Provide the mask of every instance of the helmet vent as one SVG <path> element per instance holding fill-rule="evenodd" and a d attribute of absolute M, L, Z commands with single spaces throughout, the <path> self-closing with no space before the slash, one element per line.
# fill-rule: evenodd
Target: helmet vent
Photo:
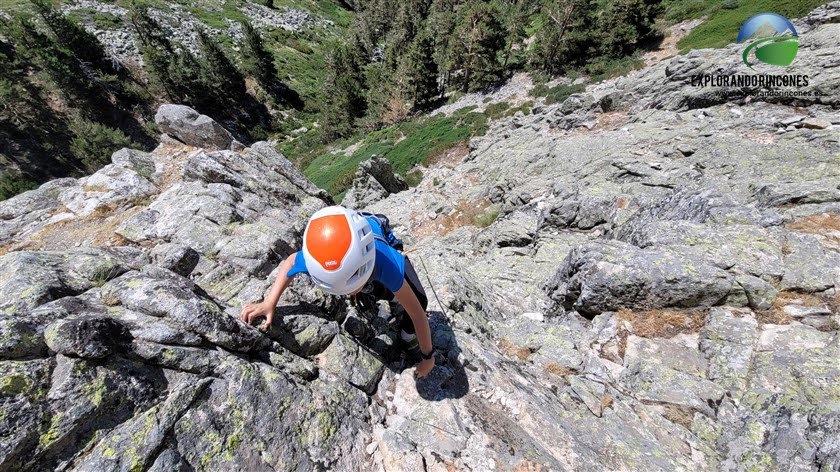
<path fill-rule="evenodd" d="M 347 284 L 351 284 L 358 280 L 358 279 L 363 268 L 364 267 L 361 267 L 355 271 L 352 276 L 348 279 Z"/>
<path fill-rule="evenodd" d="M 318 285 L 322 287 L 328 289 L 333 287 L 329 284 L 315 277 L 310 274 L 310 278 Z"/>

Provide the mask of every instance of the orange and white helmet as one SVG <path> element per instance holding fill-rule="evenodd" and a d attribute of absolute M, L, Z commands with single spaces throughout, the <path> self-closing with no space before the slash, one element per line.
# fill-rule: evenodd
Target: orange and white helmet
<path fill-rule="evenodd" d="M 373 230 L 366 218 L 355 211 L 339 206 L 329 206 L 318 211 L 311 217 L 304 233 L 303 254 L 307 270 L 313 281 L 327 292 L 338 295 L 346 295 L 361 289 L 368 280 L 373 272 L 375 257 L 375 247 Z"/>

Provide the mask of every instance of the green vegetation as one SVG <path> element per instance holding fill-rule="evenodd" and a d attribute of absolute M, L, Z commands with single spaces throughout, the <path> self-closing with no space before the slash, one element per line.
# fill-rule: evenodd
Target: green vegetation
<path fill-rule="evenodd" d="M 144 8 L 128 0 L 114 2 L 131 10 L 126 19 L 84 8 L 63 15 L 52 1 L 31 0 L 27 2 L 1 2 L 0 9 L 11 14 L 11 19 L 0 18 L 0 113 L 0 148 L 15 154 L 0 156 L 4 168 L 0 180 L 0 198 L 7 198 L 52 178 L 92 173 L 108 163 L 110 154 L 121 147 L 150 149 L 157 143 L 153 120 L 157 104 L 163 101 L 186 104 L 226 124 L 242 142 L 268 138 L 270 133 L 282 132 L 283 126 L 271 115 L 286 109 L 304 110 L 304 101 L 296 91 L 284 83 L 262 35 L 245 24 L 245 37 L 239 54 L 231 54 L 234 45 L 226 35 L 217 36 L 211 29 L 197 30 L 199 51 L 196 55 L 170 37 L 145 10 L 149 6 L 162 7 L 158 2 L 143 2 Z M 126 68 L 113 61 L 95 36 L 81 27 L 80 22 L 92 20 L 101 29 L 130 28 L 137 37 L 145 65 L 144 71 Z M 225 1 L 220 12 L 212 13 L 197 8 L 195 13 L 211 24 L 214 16 L 226 30 L 229 20 L 246 20 L 238 8 L 246 3 L 241 1 Z M 290 124 L 301 118 L 311 124 L 315 119 L 311 110 L 289 119 Z M 254 77 L 256 85 L 252 94 L 246 91 L 246 76 Z M 310 75 L 316 77 L 324 67 L 309 63 Z M 317 79 L 307 84 L 312 91 L 321 89 Z"/>
<path fill-rule="evenodd" d="M 238 22 L 243 22 L 249 20 L 238 8 L 238 2 L 225 1 L 221 2 L 222 10 L 211 10 L 200 4 L 195 4 L 186 3 L 190 6 L 189 11 L 198 19 L 206 25 L 216 29 L 226 30 L 228 26 L 226 19 Z"/>
<path fill-rule="evenodd" d="M 15 12 L 26 11 L 30 8 L 31 4 L 28 0 L 0 0 L 0 9 L 7 12 L 13 13 Z"/>
<path fill-rule="evenodd" d="M 497 119 L 506 116 L 506 112 L 510 109 L 510 104 L 507 102 L 499 102 L 491 104 L 486 107 L 484 112 L 487 117 L 491 119 Z"/>
<path fill-rule="evenodd" d="M 405 174 L 404 178 L 406 182 L 409 187 L 415 187 L 421 183 L 423 178 L 423 172 L 419 169 L 415 169 Z"/>
<path fill-rule="evenodd" d="M 343 2 L 334 0 L 273 0 L 274 9 L 279 9 L 285 7 L 309 10 L 312 14 L 323 18 L 333 22 L 337 26 L 342 29 L 348 27 L 351 23 L 353 19 L 353 14 L 349 9 L 344 6 Z"/>
<path fill-rule="evenodd" d="M 723 2 L 696 0 L 688 2 L 671 1 L 666 8 L 666 18 L 674 22 L 680 21 L 684 19 L 708 16 L 709 20 L 694 29 L 676 44 L 684 52 L 693 49 L 721 47 L 734 42 L 741 24 L 756 13 L 763 12 L 774 12 L 789 18 L 795 18 L 803 16 L 825 2 L 820 0 L 796 0 L 792 1 L 772 0 L 739 0 L 735 2 Z"/>
<path fill-rule="evenodd" d="M 531 90 L 530 95 L 536 97 L 545 97 L 545 104 L 561 103 L 574 93 L 579 93 L 584 91 L 585 87 L 579 84 L 573 85 L 566 85 L 562 84 L 551 87 L 547 87 L 544 83 L 536 86 Z"/>
<path fill-rule="evenodd" d="M 367 135 L 358 150 L 348 157 L 341 153 L 334 154 L 327 151 L 314 159 L 303 171 L 315 183 L 335 195 L 339 194 L 349 187 L 358 164 L 374 155 L 382 156 L 390 160 L 396 173 L 406 176 L 415 165 L 424 163 L 455 143 L 462 142 L 473 136 L 482 135 L 487 131 L 487 118 L 485 114 L 473 112 L 471 108 L 465 108 L 448 117 L 441 115 L 401 123 Z"/>
<path fill-rule="evenodd" d="M 101 12 L 91 8 L 80 8 L 69 12 L 67 16 L 78 23 L 82 23 L 85 19 L 89 18 L 93 20 L 97 27 L 97 28 L 105 30 L 110 29 L 116 29 L 122 26 L 123 22 L 122 18 L 114 14 Z"/>
<path fill-rule="evenodd" d="M 323 120 L 323 138 L 325 142 L 350 136 L 353 132 L 355 119 L 363 117 L 367 109 L 363 93 L 364 80 L 359 56 L 355 50 L 340 43 L 334 43 L 329 50 L 326 60 L 327 75 L 325 79 L 325 94 Z"/>
<path fill-rule="evenodd" d="M 266 48 L 263 38 L 250 22 L 243 22 L 243 34 L 244 38 L 241 63 L 243 71 L 254 78 L 257 82 L 270 96 L 275 106 L 281 103 L 287 104 L 299 109 L 303 106 L 300 96 L 293 90 L 284 85 L 278 78 L 278 72 L 272 56 Z"/>
<path fill-rule="evenodd" d="M 4 376 L 0 382 L 0 393 L 11 396 L 27 392 L 31 390 L 33 382 L 30 378 L 24 375 L 20 375 L 12 373 L 14 374 Z"/>
<path fill-rule="evenodd" d="M 0 147 L 16 151 L 15 155 L 3 156 L 4 165 L 10 163 L 0 179 L 0 196 L 5 198 L 54 177 L 79 174 L 98 169 L 118 146 L 149 147 L 155 142 L 147 129 L 136 120 L 136 111 L 145 109 L 144 98 L 127 72 L 114 65 L 97 39 L 71 19 L 61 14 L 50 4 L 42 0 L 34 0 L 29 6 L 31 14 L 16 13 L 10 20 L 0 20 L 0 104 Z"/>
<path fill-rule="evenodd" d="M 293 33 L 281 29 L 277 29 L 266 33 L 266 46 L 273 56 L 278 70 L 282 76 L 287 76 L 290 87 L 299 92 L 308 106 L 313 107 L 308 111 L 317 111 L 323 100 L 323 91 L 325 63 L 324 43 L 331 40 L 333 36 L 322 35 L 312 31 Z"/>
<path fill-rule="evenodd" d="M 13 21 L 0 20 L 0 144 L 5 149 L 23 149 L 31 156 L 0 156 L 3 163 L 31 161 L 31 166 L 5 170 L 0 176 L 0 199 L 54 177 L 94 171 L 106 162 L 112 150 L 122 146 L 151 148 L 156 132 L 142 123 L 153 122 L 154 106 L 163 101 L 186 104 L 226 124 L 242 142 L 270 138 L 279 139 L 278 148 L 315 182 L 336 196 L 348 189 L 358 163 L 376 153 L 391 160 L 397 172 L 406 176 L 415 165 L 428 162 L 447 148 L 486 131 L 487 121 L 530 111 L 532 104 L 489 103 L 483 114 L 464 110 L 451 117 L 422 117 L 424 112 L 467 93 L 495 87 L 515 72 L 528 71 L 546 81 L 561 74 L 572 78 L 585 75 L 595 82 L 623 74 L 641 66 L 639 53 L 662 36 L 653 19 L 671 23 L 706 15 L 710 19 L 677 44 L 683 49 L 731 44 L 742 21 L 757 11 L 774 11 L 789 17 L 798 17 L 820 4 L 820 0 L 615 0 L 365 0 L 353 11 L 341 0 L 261 0 L 255 3 L 280 11 L 290 7 L 307 10 L 333 24 L 293 31 L 267 27 L 255 28 L 243 10 L 246 0 L 224 0 L 214 10 L 189 2 L 177 2 L 208 27 L 199 32 L 199 51 L 193 53 L 177 42 L 147 14 L 145 8 L 166 8 L 160 0 L 115 0 L 111 3 L 132 10 L 126 19 L 82 7 L 64 17 L 54 6 L 63 2 L 3 0 L 0 9 L 13 13 Z M 138 36 L 146 70 L 129 72 L 115 67 L 96 38 L 79 26 L 79 21 L 92 22 L 100 29 L 129 28 Z M 583 85 L 536 86 L 531 95 L 555 104 L 583 90 Z M 243 38 L 240 43 L 225 33 L 232 22 L 242 23 Z M 362 142 L 350 156 L 329 152 Z"/>
<path fill-rule="evenodd" d="M 269 113 L 264 104 L 260 103 L 246 91 L 245 76 L 234 63 L 217 40 L 209 32 L 202 29 L 197 30 L 199 54 L 194 54 L 186 48 L 170 39 L 164 28 L 154 20 L 147 9 L 133 6 L 129 20 L 139 39 L 139 47 L 154 84 L 169 102 L 187 104 L 202 113 L 224 122 L 234 124 L 233 132 L 247 141 L 265 136 L 263 123 L 271 123 Z M 256 62 L 264 65 L 268 58 L 264 51 L 260 51 L 253 37 L 245 49 L 245 54 L 259 54 L 259 57 L 245 57 L 246 66 Z"/>
<path fill-rule="evenodd" d="M 475 221 L 475 225 L 481 228 L 484 228 L 489 226 L 496 221 L 500 213 L 499 207 L 492 206 L 487 208 L 484 212 L 476 217 Z"/>
<path fill-rule="evenodd" d="M 627 56 L 619 58 L 608 58 L 604 57 L 595 59 L 583 67 L 583 71 L 590 76 L 591 82 L 598 82 L 612 78 L 625 75 L 634 70 L 644 67 L 645 61 L 635 56 Z"/>
<path fill-rule="evenodd" d="M 632 55 L 643 44 L 662 36 L 654 27 L 654 19 L 660 10 L 658 1 L 638 0 L 621 0 L 609 2 L 600 2 L 596 0 L 549 1 L 543 3 L 539 11 L 542 27 L 535 32 L 536 38 L 530 52 L 530 62 L 534 68 L 553 74 L 563 73 L 575 68 L 580 68 L 594 61 L 614 60 Z"/>
<path fill-rule="evenodd" d="M 36 188 L 38 185 L 36 181 L 21 175 L 10 172 L 4 171 L 0 173 L 0 200 L 9 198 L 20 193 Z"/>
<path fill-rule="evenodd" d="M 102 124 L 81 118 L 71 121 L 70 128 L 74 135 L 70 143 L 70 152 L 86 167 L 89 172 L 93 172 L 110 162 L 110 156 L 121 148 L 137 146 L 123 132 L 118 129 L 111 128 Z"/>
<path fill-rule="evenodd" d="M 690 19 L 699 18 L 705 15 L 709 11 L 714 9 L 719 2 L 708 0 L 665 0 L 663 3 L 664 11 L 663 15 L 666 20 L 671 23 L 676 23 Z"/>

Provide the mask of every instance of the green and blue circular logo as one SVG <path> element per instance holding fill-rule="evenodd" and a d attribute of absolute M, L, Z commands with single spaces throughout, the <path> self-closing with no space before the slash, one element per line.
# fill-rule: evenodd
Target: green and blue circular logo
<path fill-rule="evenodd" d="M 797 54 L 799 41 L 797 33 L 792 23 L 782 15 L 767 12 L 755 15 L 748 19 L 740 28 L 737 39 L 737 44 L 752 40 L 748 47 L 744 50 L 742 57 L 745 64 L 751 69 L 753 64 L 749 62 L 750 53 L 754 51 L 755 58 L 764 63 L 785 67 L 790 65 Z"/>

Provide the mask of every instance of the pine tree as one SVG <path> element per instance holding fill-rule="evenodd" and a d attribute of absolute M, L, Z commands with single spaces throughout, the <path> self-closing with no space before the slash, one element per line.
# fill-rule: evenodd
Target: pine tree
<path fill-rule="evenodd" d="M 492 83 L 500 78 L 501 66 L 497 55 L 504 48 L 504 30 L 499 20 L 499 11 L 495 5 L 475 2 L 467 5 L 462 14 L 454 34 L 453 55 L 454 63 L 462 70 L 461 85 L 462 91 L 476 90 Z"/>
<path fill-rule="evenodd" d="M 137 40 L 139 50 L 143 58 L 147 70 L 160 86 L 171 102 L 177 102 L 181 100 L 179 88 L 176 83 L 170 75 L 171 64 L 175 59 L 176 53 L 175 48 L 161 27 L 149 14 L 146 8 L 134 5 L 130 11 L 129 20 Z"/>
<path fill-rule="evenodd" d="M 362 5 L 362 10 L 356 15 L 357 20 L 354 24 L 354 28 L 358 33 L 367 50 L 372 51 L 380 45 L 381 40 L 385 38 L 390 32 L 392 24 L 397 12 L 398 3 L 391 0 L 368 0 Z"/>
<path fill-rule="evenodd" d="M 648 38 L 653 31 L 654 20 L 658 10 L 658 2 L 651 0 L 617 0 L 607 4 L 602 13 L 598 18 L 598 28 L 600 32 L 600 51 L 603 56 L 622 57 L 630 54 L 638 47 L 639 43 Z"/>
<path fill-rule="evenodd" d="M 350 135 L 354 129 L 355 119 L 364 115 L 367 107 L 364 98 L 364 83 L 359 60 L 352 49 L 344 45 L 336 43 L 329 47 L 326 57 L 326 75 L 324 89 L 325 102 L 322 127 L 324 140 L 328 142 L 340 137 L 345 137 Z"/>
<path fill-rule="evenodd" d="M 412 104 L 412 110 L 418 110 L 423 109 L 432 103 L 438 95 L 438 68 L 432 54 L 433 50 L 433 42 L 427 30 L 417 35 L 405 54 L 397 75 L 403 78 L 404 84 L 405 96 Z"/>
<path fill-rule="evenodd" d="M 114 66 L 104 48 L 97 38 L 75 22 L 66 17 L 50 3 L 45 0 L 30 0 L 38 13 L 56 37 L 59 43 L 68 48 L 85 69 L 91 67 L 106 73 L 111 73 L 115 71 Z M 95 79 L 91 75 L 90 79 Z"/>
<path fill-rule="evenodd" d="M 185 48 L 176 51 L 174 55 L 170 56 L 164 74 L 171 83 L 174 93 L 173 100 L 177 103 L 181 103 L 189 105 L 201 112 L 212 116 L 218 110 L 224 108 L 218 103 L 215 91 L 209 87 L 203 73 L 204 67 L 197 57 Z"/>
<path fill-rule="evenodd" d="M 5 140 L 13 135 L 24 133 L 32 121 L 33 99 L 24 85 L 26 82 L 26 70 L 17 59 L 17 53 L 13 44 L 0 38 L 0 143 L 5 147 Z M 8 36 L 9 30 L 6 20 L 0 18 L 0 36 Z"/>
<path fill-rule="evenodd" d="M 442 83 L 441 92 L 443 93 L 450 83 L 450 75 L 455 67 L 453 53 L 455 41 L 454 32 L 457 25 L 457 13 L 463 0 L 433 0 L 429 8 L 429 13 L 426 25 L 434 41 L 433 57 L 442 76 Z"/>
<path fill-rule="evenodd" d="M 412 42 L 419 31 L 423 22 L 428 14 L 429 6 L 427 0 L 405 0 L 399 2 L 395 17 L 391 23 L 388 41 L 388 47 L 394 51 L 396 56 L 402 55 Z M 390 66 L 395 69 L 397 60 Z"/>
<path fill-rule="evenodd" d="M 85 170 L 92 173 L 107 161 L 113 151 L 120 147 L 135 145 L 126 132 L 142 142 L 149 137 L 137 125 L 134 117 L 121 106 L 125 103 L 119 98 L 105 93 L 110 80 L 117 78 L 104 55 L 100 56 L 95 47 L 99 42 L 44 2 L 35 2 L 38 17 L 18 15 L 11 21 L 0 19 L 0 128 L 0 149 L 11 150 L 10 159 L 16 163 L 14 167 L 0 172 L 0 193 L 7 196 L 37 182 Z M 54 106 L 57 94 L 61 108 Z M 98 52 L 104 51 L 100 44 Z"/>
<path fill-rule="evenodd" d="M 552 74 L 558 73 L 569 64 L 579 64 L 588 58 L 596 55 L 594 26 L 597 6 L 593 0 L 543 0 L 540 12 L 543 25 L 538 33 L 530 54 L 530 61 L 534 67 Z"/>
<path fill-rule="evenodd" d="M 415 27 L 413 19 L 403 3 L 397 12 L 390 26 L 390 30 L 385 43 L 383 66 L 390 74 L 394 73 L 406 48 L 410 43 L 415 33 Z"/>
<path fill-rule="evenodd" d="M 241 73 L 226 55 L 217 41 L 209 36 L 204 30 L 199 29 L 197 32 L 201 54 L 201 78 L 207 88 L 211 90 L 217 100 L 221 103 L 229 102 L 234 103 L 242 99 L 246 92 L 245 80 Z"/>
<path fill-rule="evenodd" d="M 525 27 L 533 14 L 539 9 L 539 3 L 534 0 L 507 0 L 501 3 L 501 7 L 504 12 L 506 35 L 506 44 L 502 68 L 507 69 L 515 48 L 522 40 L 525 36 Z"/>
<path fill-rule="evenodd" d="M 411 111 L 411 95 L 408 75 L 415 73 L 406 61 L 406 53 L 419 29 L 428 7 L 425 0 L 406 0 L 401 2 L 391 2 L 394 14 L 388 26 L 388 33 L 384 37 L 384 44 L 377 45 L 383 49 L 382 59 L 368 66 L 366 73 L 368 115 L 364 123 L 366 128 L 372 130 L 404 120 Z"/>
<path fill-rule="evenodd" d="M 95 101 L 100 92 L 96 83 L 87 77 L 80 64 L 68 49 L 59 44 L 50 36 L 38 30 L 31 18 L 19 16 L 15 20 L 14 28 L 20 51 L 24 54 L 27 60 L 36 64 L 47 73 L 51 82 L 55 85 L 56 90 L 72 103 Z"/>
<path fill-rule="evenodd" d="M 70 143 L 69 149 L 72 153 L 85 167 L 88 172 L 94 172 L 109 163 L 111 154 L 124 147 L 133 147 L 137 146 L 120 130 L 112 128 L 102 124 L 79 117 L 74 117 L 70 122 L 71 129 L 74 135 Z"/>
<path fill-rule="evenodd" d="M 410 106 L 407 94 L 405 76 L 401 75 L 401 69 L 388 70 L 383 64 L 377 64 L 366 69 L 365 82 L 368 88 L 366 98 L 367 113 L 360 124 L 368 131 L 373 131 L 404 120 L 410 113 Z"/>
<path fill-rule="evenodd" d="M 563 41 L 560 47 L 561 63 L 565 64 L 582 65 L 600 54 L 601 50 L 600 46 L 603 32 L 598 29 L 598 19 L 602 14 L 602 9 L 599 4 L 598 0 L 573 0 L 572 14 L 561 18 L 566 23 L 565 32 L 562 36 Z M 552 17 L 552 21 L 557 22 L 559 18 Z"/>
<path fill-rule="evenodd" d="M 173 43 L 159 24 L 151 17 L 146 8 L 134 6 L 130 14 L 129 18 L 138 41 L 139 49 L 143 57 L 146 68 L 167 96 L 169 102 L 189 105 L 204 113 L 210 113 L 223 108 L 218 102 L 217 90 L 208 85 L 211 81 L 205 69 L 209 67 L 206 62 L 202 63 L 196 56 L 184 47 Z"/>
<path fill-rule="evenodd" d="M 254 77 L 257 81 L 264 89 L 269 90 L 274 88 L 278 79 L 278 73 L 273 58 L 270 53 L 266 50 L 263 39 L 259 32 L 255 29 L 250 21 L 246 21 L 242 23 L 243 29 L 243 42 L 241 50 L 241 63 L 244 72 Z"/>

